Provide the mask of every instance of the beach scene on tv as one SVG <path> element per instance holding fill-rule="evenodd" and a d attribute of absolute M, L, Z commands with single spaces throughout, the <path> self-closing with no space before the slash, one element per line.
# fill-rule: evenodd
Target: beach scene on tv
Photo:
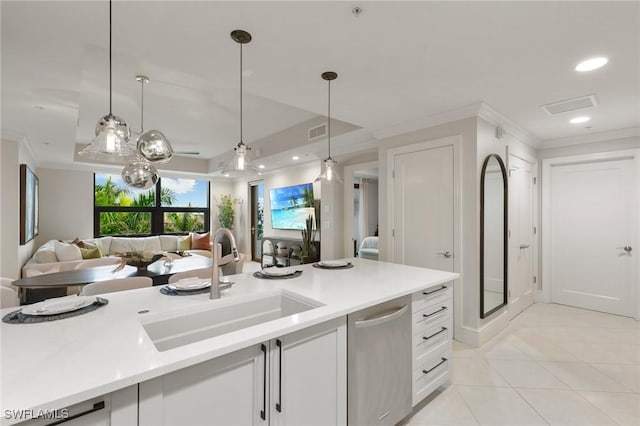
<path fill-rule="evenodd" d="M 312 182 L 293 186 L 271 189 L 270 192 L 270 201 L 272 224 L 272 228 L 277 229 L 281 229 L 300 230 L 305 229 L 307 216 L 311 215 L 314 219 L 315 225 L 315 214 L 313 188 Z"/>

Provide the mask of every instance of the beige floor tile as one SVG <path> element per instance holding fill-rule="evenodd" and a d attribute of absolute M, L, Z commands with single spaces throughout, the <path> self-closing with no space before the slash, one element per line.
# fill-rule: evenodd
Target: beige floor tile
<path fill-rule="evenodd" d="M 512 343 L 518 350 L 532 360 L 549 361 L 579 361 L 579 358 L 559 345 L 559 342 L 547 337 L 531 333 L 533 334 L 517 336 L 517 340 Z"/>
<path fill-rule="evenodd" d="M 640 365 L 603 364 L 598 363 L 594 363 L 593 366 L 617 382 L 622 384 L 632 390 L 633 392 L 640 393 Z"/>
<path fill-rule="evenodd" d="M 489 365 L 495 370 L 513 387 L 549 389 L 568 389 L 567 385 L 559 380 L 544 368 L 534 361 L 514 360 L 488 360 Z"/>
<path fill-rule="evenodd" d="M 640 425 L 640 394 L 593 392 L 579 392 L 579 394 L 592 404 L 617 422 L 622 425 Z"/>
<path fill-rule="evenodd" d="M 484 357 L 488 359 L 504 359 L 527 360 L 531 359 L 528 355 L 521 351 L 517 346 L 516 341 L 518 340 L 514 335 L 509 335 L 500 339 L 492 339 L 490 342 L 478 349 L 478 352 Z"/>
<path fill-rule="evenodd" d="M 478 423 L 462 398 L 455 389 L 453 385 L 440 392 L 433 398 L 420 406 L 418 412 L 408 420 L 407 425 L 440 425 L 453 426 L 478 425 Z"/>
<path fill-rule="evenodd" d="M 453 349 L 452 356 L 455 358 L 481 358 L 481 355 L 476 348 L 473 347 L 458 341 L 454 340 L 453 343 Z"/>
<path fill-rule="evenodd" d="M 452 364 L 452 369 L 451 380 L 452 384 L 460 385 L 483 386 L 492 386 L 509 387 L 507 383 L 497 372 L 490 367 L 486 360 L 480 359 L 470 359 L 454 358 Z"/>
<path fill-rule="evenodd" d="M 572 391 L 560 390 L 522 389 L 516 389 L 519 394 L 551 425 L 582 426 L 599 425 L 617 425 L 613 420 L 583 398 L 576 392 Z"/>
<path fill-rule="evenodd" d="M 556 345 L 583 361 L 591 363 L 635 364 L 640 364 L 640 346 L 633 344 L 597 343 L 592 343 L 580 341 L 558 341 Z"/>
<path fill-rule="evenodd" d="M 540 362 L 538 363 L 558 379 L 568 385 L 571 389 L 579 391 L 627 392 L 633 392 L 629 388 L 615 381 L 594 367 L 586 363 L 562 362 Z"/>
<path fill-rule="evenodd" d="M 489 425 L 493 426 L 500 425 L 517 425 L 521 426 L 530 425 L 546 425 L 548 424 L 527 402 L 523 400 L 521 396 L 511 388 L 483 387 L 458 386 L 457 390 L 473 415 L 481 425 Z"/>

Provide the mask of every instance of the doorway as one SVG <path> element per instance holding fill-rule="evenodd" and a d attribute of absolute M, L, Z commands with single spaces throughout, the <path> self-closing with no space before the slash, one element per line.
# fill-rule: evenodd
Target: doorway
<path fill-rule="evenodd" d="M 251 215 L 251 252 L 252 260 L 260 262 L 262 255 L 262 246 L 261 241 L 263 237 L 264 225 L 264 185 L 262 181 L 250 183 Z"/>
<path fill-rule="evenodd" d="M 549 301 L 609 313 L 627 316 L 640 316 L 640 305 L 638 297 L 638 219 L 640 215 L 638 204 L 638 166 L 640 154 L 636 151 L 552 159 L 544 161 L 543 216 L 543 277 Z"/>
<path fill-rule="evenodd" d="M 508 302 L 509 306 L 509 319 L 512 319 L 533 304 L 535 295 L 535 286 L 537 279 L 534 267 L 537 247 L 536 240 L 537 232 L 535 214 L 535 187 L 537 183 L 536 163 L 535 159 L 527 159 L 510 153 L 509 158 L 509 278 Z"/>
<path fill-rule="evenodd" d="M 352 230 L 353 252 L 353 256 L 357 256 L 359 248 L 363 240 L 367 237 L 378 236 L 378 168 L 370 168 L 372 169 L 358 170 L 354 172 L 353 197 L 353 225 Z"/>

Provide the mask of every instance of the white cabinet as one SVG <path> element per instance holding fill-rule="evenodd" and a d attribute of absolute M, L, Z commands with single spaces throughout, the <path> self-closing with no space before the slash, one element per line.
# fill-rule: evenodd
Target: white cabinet
<path fill-rule="evenodd" d="M 453 322 L 452 317 L 452 292 L 451 283 L 416 292 L 412 296 L 412 325 L 413 389 L 413 406 L 417 404 L 439 386 L 447 382 L 450 375 L 450 361 L 452 350 Z"/>
<path fill-rule="evenodd" d="M 181 425 L 309 425 L 346 424 L 346 327 L 344 317 L 293 333 L 141 383 L 139 390 L 139 426 Z"/>
<path fill-rule="evenodd" d="M 126 388 L 67 407 L 55 410 L 48 410 L 40 412 L 39 410 L 22 414 L 32 417 L 41 416 L 21 423 L 20 426 L 43 426 L 50 425 L 79 426 L 133 426 L 137 425 L 138 411 L 138 386 L 134 385 Z"/>

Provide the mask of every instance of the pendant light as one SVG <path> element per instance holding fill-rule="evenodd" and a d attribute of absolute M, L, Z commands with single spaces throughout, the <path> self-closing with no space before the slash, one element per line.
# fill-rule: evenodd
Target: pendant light
<path fill-rule="evenodd" d="M 242 49 L 243 45 L 249 43 L 252 39 L 251 34 L 243 30 L 235 30 L 230 33 L 232 39 L 240 45 L 240 141 L 234 149 L 235 155 L 233 159 L 226 164 L 222 171 L 223 176 L 227 176 L 258 173 L 255 165 L 248 155 L 251 148 L 246 145 L 243 140 L 243 62 Z"/>
<path fill-rule="evenodd" d="M 78 152 L 79 156 L 89 159 L 101 162 L 118 163 L 124 163 L 134 160 L 136 156 L 135 152 L 129 147 L 127 143 L 130 137 L 130 129 L 124 120 L 112 114 L 112 3 L 111 0 L 109 2 L 109 113 L 98 121 L 95 130 L 95 138 L 86 146 Z"/>
<path fill-rule="evenodd" d="M 122 179 L 128 186 L 140 189 L 149 189 L 157 183 L 159 176 L 157 169 L 147 160 L 147 156 L 142 154 L 142 150 L 138 149 L 138 154 L 136 160 L 129 164 L 122 170 L 121 175 Z M 137 145 L 140 146 L 140 140 L 147 132 L 144 131 L 144 85 L 148 83 L 149 79 L 143 75 L 137 75 L 136 80 L 141 83 L 141 129 L 140 134 L 137 138 Z M 165 138 L 164 140 L 169 148 L 172 156 L 172 150 Z"/>
<path fill-rule="evenodd" d="M 331 158 L 331 81 L 337 79 L 337 73 L 329 71 L 322 74 L 322 78 L 328 82 L 328 157 L 324 160 L 321 174 L 315 179 L 315 182 L 336 183 L 343 183 L 342 179 L 334 168 L 334 165 L 338 163 Z"/>

